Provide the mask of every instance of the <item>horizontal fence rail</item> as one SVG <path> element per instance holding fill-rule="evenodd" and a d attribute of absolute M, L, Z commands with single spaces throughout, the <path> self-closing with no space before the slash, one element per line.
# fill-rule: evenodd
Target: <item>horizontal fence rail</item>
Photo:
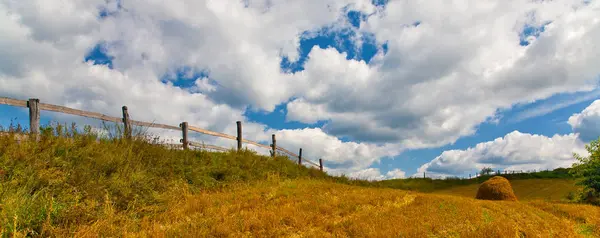
<path fill-rule="evenodd" d="M 276 155 L 276 150 L 283 152 L 289 156 L 297 159 L 300 166 L 303 161 L 310 165 L 318 167 L 323 172 L 323 166 L 322 159 L 319 159 L 319 164 L 313 162 L 302 157 L 302 150 L 300 147 L 300 156 L 276 145 L 275 135 L 272 135 L 273 144 L 267 145 L 242 138 L 242 133 L 241 122 L 237 122 L 238 129 L 237 131 L 238 135 L 234 136 L 208 130 L 192 126 L 187 126 L 187 121 L 177 126 L 139 121 L 129 119 L 129 115 L 127 111 L 127 107 L 123 106 L 123 117 L 114 117 L 95 112 L 91 112 L 52 104 L 40 103 L 38 99 L 22 100 L 4 97 L 0 97 L 0 105 L 5 105 L 30 108 L 30 133 L 39 134 L 39 111 L 44 110 L 85 117 L 109 122 L 120 123 L 124 123 L 125 127 L 125 137 L 131 137 L 131 125 L 145 127 L 166 129 L 182 131 L 182 144 L 167 144 L 171 147 L 182 147 L 186 150 L 190 146 L 205 149 L 209 149 L 223 151 L 229 151 L 230 149 L 218 146 L 205 144 L 191 141 L 187 141 L 187 130 L 204 134 L 238 141 L 238 150 L 240 150 L 242 143 L 250 144 L 261 148 L 270 149 L 273 157 Z"/>
<path fill-rule="evenodd" d="M 198 147 L 206 149 L 210 149 L 222 151 L 227 151 L 231 150 L 223 147 L 213 145 L 209 145 L 195 142 L 190 141 L 189 144 L 190 145 L 194 147 Z"/>

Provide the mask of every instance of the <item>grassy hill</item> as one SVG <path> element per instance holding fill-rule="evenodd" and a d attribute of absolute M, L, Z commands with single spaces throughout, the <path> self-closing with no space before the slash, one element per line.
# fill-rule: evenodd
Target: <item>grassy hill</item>
<path fill-rule="evenodd" d="M 5 237 L 95 237 L 99 236 L 150 237 L 178 236 L 189 237 L 466 237 L 551 237 L 573 237 L 600 236 L 600 207 L 543 201 L 499 202 L 481 201 L 466 197 L 427 193 L 380 187 L 380 184 L 329 176 L 315 169 L 301 167 L 284 157 L 271 158 L 257 155 L 249 151 L 221 153 L 173 150 L 139 140 L 99 139 L 93 135 L 59 131 L 59 136 L 42 136 L 40 141 L 22 140 L 18 143 L 12 134 L 0 135 L 0 236 Z"/>

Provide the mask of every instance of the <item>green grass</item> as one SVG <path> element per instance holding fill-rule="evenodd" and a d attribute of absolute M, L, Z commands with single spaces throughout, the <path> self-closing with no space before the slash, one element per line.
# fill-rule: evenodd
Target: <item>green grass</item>
<path fill-rule="evenodd" d="M 51 227 L 67 230 L 71 230 L 104 216 L 105 207 L 108 203 L 118 212 L 127 211 L 131 219 L 138 219 L 160 211 L 170 194 L 177 192 L 182 187 L 194 194 L 201 191 L 225 189 L 232 184 L 266 180 L 271 177 L 288 178 L 308 177 L 313 178 L 326 178 L 326 174 L 316 169 L 299 166 L 285 157 L 266 157 L 247 150 L 239 152 L 232 151 L 225 153 L 175 150 L 152 144 L 140 138 L 129 141 L 118 138 L 101 138 L 91 133 L 80 134 L 77 130 L 66 131 L 61 127 L 54 130 L 46 129 L 37 144 L 33 139 L 17 142 L 18 133 L 0 134 L 0 223 L 5 235 L 16 231 L 32 235 L 43 235 Z"/>
<path fill-rule="evenodd" d="M 470 179 L 465 179 L 450 177 L 443 179 L 419 178 L 394 179 L 374 182 L 367 185 L 368 186 L 384 187 L 423 192 L 431 192 L 469 185 L 476 186 L 495 175 L 495 174 L 491 175 L 487 175 Z M 544 171 L 527 173 L 509 174 L 502 174 L 500 175 L 511 181 L 535 179 L 549 179 L 568 180 L 568 183 L 574 182 L 576 178 L 571 175 L 568 168 L 558 168 L 551 171 Z"/>
<path fill-rule="evenodd" d="M 510 181 L 516 196 L 520 200 L 538 200 L 561 201 L 569 201 L 568 196 L 570 193 L 574 194 L 581 190 L 581 187 L 575 185 L 576 181 L 572 179 L 521 179 Z M 435 193 L 461 196 L 475 198 L 479 184 L 469 184 L 471 185 L 455 186 L 450 188 L 433 191 Z"/>
<path fill-rule="evenodd" d="M 346 177 L 331 177 L 317 169 L 300 166 L 285 157 L 270 158 L 248 151 L 230 151 L 226 153 L 176 150 L 150 143 L 147 137 L 125 140 L 113 135 L 99 137 L 88 130 L 81 131 L 58 127 L 44 129 L 40 140 L 18 138 L 14 132 L 0 134 L 0 237 L 173 237 L 399 237 L 481 237 L 483 233 L 488 237 L 509 237 L 521 234 L 531 237 L 542 235 L 549 237 L 600 236 L 600 208 L 587 205 L 567 204 L 544 201 L 504 202 L 481 201 L 466 197 L 416 192 L 391 188 L 406 188 L 422 191 L 436 191 L 441 187 L 451 188 L 463 183 L 475 183 L 476 181 L 454 180 L 422 180 L 414 179 L 374 182 L 350 179 Z"/>

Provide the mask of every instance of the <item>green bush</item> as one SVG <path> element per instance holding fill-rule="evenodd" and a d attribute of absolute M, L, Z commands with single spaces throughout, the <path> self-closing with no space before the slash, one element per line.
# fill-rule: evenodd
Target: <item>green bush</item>
<path fill-rule="evenodd" d="M 574 153 L 574 157 L 579 161 L 573 165 L 572 173 L 582 178 L 577 183 L 584 186 L 584 190 L 580 195 L 580 200 L 584 202 L 600 205 L 600 138 L 590 142 L 589 144 L 585 146 L 590 156 L 582 156 Z"/>

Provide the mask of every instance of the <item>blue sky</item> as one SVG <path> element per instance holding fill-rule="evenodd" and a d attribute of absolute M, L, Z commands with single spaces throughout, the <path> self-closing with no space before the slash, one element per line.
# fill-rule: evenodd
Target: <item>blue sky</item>
<path fill-rule="evenodd" d="M 381 0 L 371 2 L 372 6 L 330 0 L 322 5 L 314 6 L 290 1 L 311 14 L 277 14 L 280 7 L 267 2 L 240 3 L 240 12 L 255 11 L 268 16 L 266 21 L 258 14 L 232 16 L 205 2 L 186 2 L 187 7 L 207 16 L 217 16 L 208 21 L 183 20 L 178 16 L 152 15 L 172 5 L 142 7 L 117 1 L 107 1 L 102 5 L 79 5 L 72 8 L 95 13 L 95 19 L 63 18 L 63 22 L 73 22 L 71 26 L 44 33 L 49 16 L 37 15 L 31 21 L 14 23 L 34 31 L 34 37 L 20 40 L 30 42 L 42 54 L 50 54 L 41 46 L 46 42 L 56 42 L 54 62 L 28 58 L 29 53 L 16 50 L 11 53 L 18 67 L 0 69 L 0 78 L 11 85 L 1 90 L 2 96 L 25 99 L 35 92 L 26 92 L 19 84 L 36 78 L 23 67 L 31 65 L 53 82 L 35 93 L 47 101 L 59 104 L 75 103 L 77 95 L 89 96 L 80 101 L 103 113 L 118 115 L 108 109 L 124 103 L 172 109 L 171 115 L 160 115 L 157 110 L 139 116 L 166 122 L 176 121 L 186 115 L 176 113 L 183 110 L 193 114 L 195 122 L 213 130 L 231 133 L 232 127 L 222 120 L 244 120 L 255 134 L 248 135 L 255 140 L 266 140 L 270 133 L 281 133 L 287 146 L 310 148 L 306 153 L 314 159 L 326 156 L 325 165 L 332 171 L 379 178 L 393 178 L 388 172 L 401 170 L 406 177 L 426 171 L 435 175 L 467 176 L 486 164 L 496 169 L 513 168 L 547 168 L 567 164 L 565 154 L 580 149 L 582 141 L 571 133 L 593 126 L 595 112 L 592 104 L 600 95 L 595 86 L 600 71 L 593 68 L 594 52 L 573 51 L 581 60 L 556 64 L 544 60 L 553 55 L 573 49 L 562 35 L 575 29 L 593 30 L 598 26 L 568 21 L 569 16 L 552 9 L 553 4 L 526 6 L 535 10 L 499 9 L 471 9 L 486 17 L 476 22 L 469 18 L 452 21 L 440 21 L 440 16 L 471 17 L 457 14 L 463 8 L 450 6 L 441 10 L 404 3 Z M 12 119 L 27 125 L 27 110 L 0 105 L 0 125 L 6 126 Z M 556 151 L 560 155 L 549 159 L 543 143 L 578 144 Z M 594 0 L 576 6 L 582 10 L 572 13 L 587 17 L 599 6 Z M 455 33 L 445 29 L 465 29 L 478 26 L 483 39 Z M 315 148 L 318 143 L 337 146 L 351 154 Z M 519 17 L 502 24 L 497 23 L 496 13 Z M 52 39 L 73 39 L 73 49 L 69 50 Z M 467 150 L 502 137 L 505 142 L 495 142 L 482 149 Z M 597 37 L 590 32 L 577 42 L 593 42 Z M 42 124 L 57 119 L 54 114 L 42 114 Z M 292 137 L 315 138 L 315 141 L 294 141 Z M 486 163 L 492 157 L 503 157 L 501 162 Z M 284 89 L 272 90 L 267 86 L 283 84 Z M 511 66 L 498 70 L 502 62 L 512 62 Z M 78 42 L 83 34 L 93 41 Z M 66 69 L 59 73 L 47 69 L 61 67 Z M 380 172 L 374 174 L 363 174 L 373 168 Z M 431 84 L 424 92 L 418 85 Z M 402 11 L 415 7 L 413 15 Z M 252 30 L 243 28 L 255 20 Z M 179 102 L 167 103 L 173 98 L 180 98 Z M 526 137 L 515 135 L 513 131 L 524 133 Z M 471 20 L 472 25 L 458 26 Z M 525 150 L 538 152 L 524 155 Z M 541 143 L 534 135 L 543 136 Z M 280 23 L 269 20 L 279 17 Z M 491 70 L 491 77 L 482 73 Z M 435 104 L 426 100 L 441 100 Z M 348 114 L 362 119 L 353 120 Z"/>

